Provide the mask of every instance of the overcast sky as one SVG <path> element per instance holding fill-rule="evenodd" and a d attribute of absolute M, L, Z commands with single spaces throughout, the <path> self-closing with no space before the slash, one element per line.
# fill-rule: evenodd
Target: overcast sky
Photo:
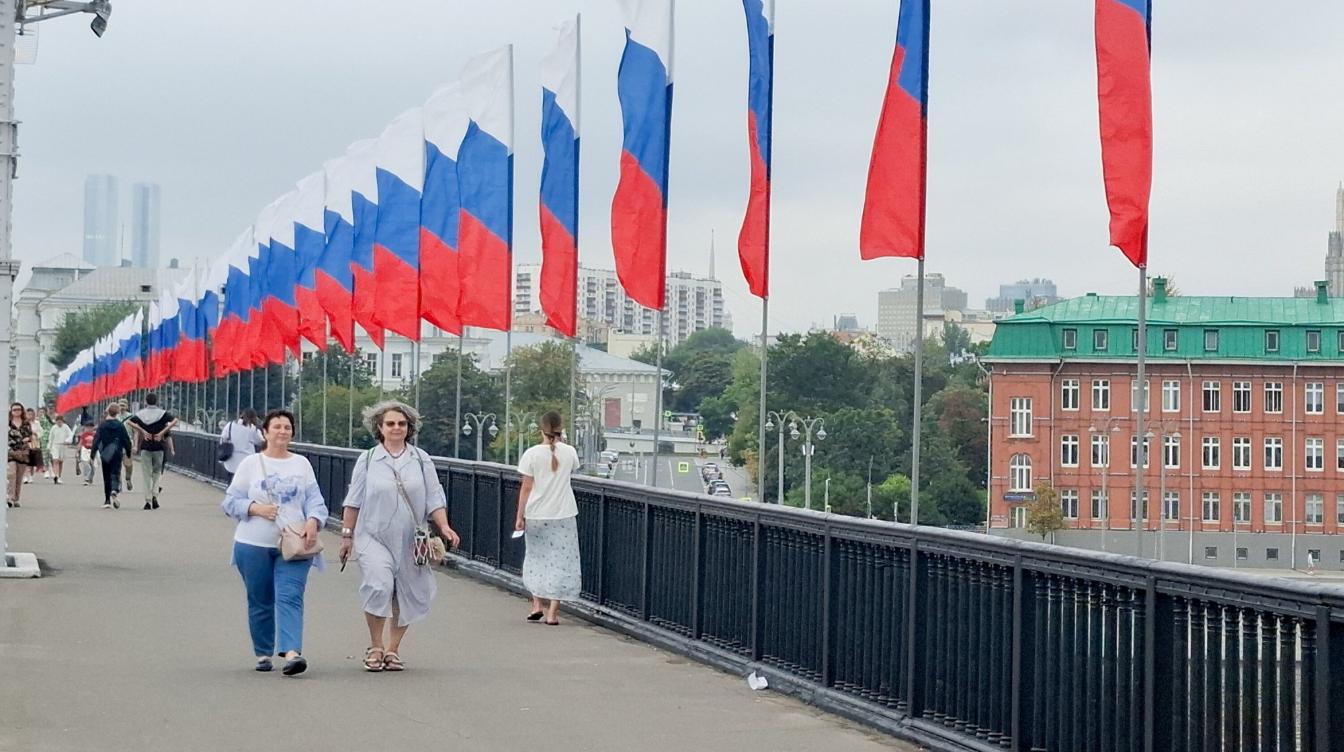
<path fill-rule="evenodd" d="M 614 78 L 624 34 L 612 0 L 403 0 L 397 3 L 315 0 L 203 2 L 117 0 L 106 37 L 94 39 L 83 16 L 41 23 L 37 63 L 18 67 L 16 99 L 21 157 L 15 192 L 15 255 L 28 263 L 81 248 L 84 176 L 104 172 L 119 176 L 121 210 L 128 214 L 132 181 L 151 180 L 162 185 L 162 257 L 219 255 L 265 205 L 355 140 L 376 135 L 389 120 L 457 76 L 464 60 L 510 41 L 516 52 L 515 259 L 539 259 L 536 189 L 540 170 L 538 61 L 553 42 L 553 26 L 575 10 L 583 12 L 581 260 L 610 269 L 609 208 L 617 177 L 621 130 Z M 1172 275 L 1186 294 L 1291 295 L 1292 286 L 1320 278 L 1337 185 L 1344 176 L 1344 2 L 1295 2 L 1271 18 L 1255 0 L 1181 0 L 1157 5 L 1153 29 L 1156 144 L 1150 259 L 1152 273 Z M 973 307 L 1020 277 L 1053 277 L 1063 295 L 1134 292 L 1137 274 L 1107 242 L 1107 216 L 1100 173 L 1091 5 L 1082 0 L 938 0 L 932 14 L 927 268 L 969 292 Z M 847 311 L 874 325 L 877 293 L 916 269 L 912 260 L 859 261 L 856 241 L 868 159 L 892 51 L 898 7 L 896 0 L 777 0 L 771 329 L 801 330 Z M 737 0 L 683 0 L 677 5 L 668 268 L 707 271 L 711 230 L 717 234 L 717 267 L 739 335 L 759 329 L 759 303 L 747 294 L 736 259 L 736 239 L 747 192 L 745 29 Z"/>

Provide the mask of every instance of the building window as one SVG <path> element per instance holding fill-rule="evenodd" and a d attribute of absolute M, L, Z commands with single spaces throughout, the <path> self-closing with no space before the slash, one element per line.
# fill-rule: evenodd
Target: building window
<path fill-rule="evenodd" d="M 1165 352 L 1175 352 L 1178 348 L 1178 329 L 1163 329 L 1163 347 Z"/>
<path fill-rule="evenodd" d="M 1138 380 L 1131 380 L 1131 411 L 1137 411 L 1139 403 Z M 1142 409 L 1145 413 L 1150 411 L 1150 384 L 1146 379 L 1143 384 Z"/>
<path fill-rule="evenodd" d="M 1025 527 L 1027 518 L 1027 508 L 1023 506 L 1017 506 L 1010 509 L 1010 527 L 1020 529 Z"/>
<path fill-rule="evenodd" d="M 1015 454 L 1010 459 L 1009 469 L 1010 479 L 1010 491 L 1032 491 L 1032 471 L 1030 455 L 1024 454 Z"/>
<path fill-rule="evenodd" d="M 1344 415 L 1344 381 L 1342 381 L 1337 383 L 1336 392 L 1336 411 L 1338 415 Z"/>
<path fill-rule="evenodd" d="M 1245 524 L 1249 524 L 1251 516 L 1251 494 L 1248 492 L 1241 491 L 1233 493 L 1232 497 L 1234 516 L 1234 523 Z"/>
<path fill-rule="evenodd" d="M 1205 546 L 1204 549 L 1204 555 L 1206 559 L 1217 559 L 1218 555 L 1218 551 L 1217 547 L 1213 546 Z"/>
<path fill-rule="evenodd" d="M 1138 465 L 1138 436 L 1129 436 L 1129 467 L 1135 467 Z M 1148 467 L 1149 456 L 1148 453 L 1148 436 L 1144 436 L 1144 467 Z"/>
<path fill-rule="evenodd" d="M 1060 492 L 1061 507 L 1063 515 L 1066 519 L 1077 519 L 1079 511 L 1079 499 L 1077 490 L 1066 489 Z"/>
<path fill-rule="evenodd" d="M 1178 491 L 1166 491 L 1163 498 L 1163 519 L 1170 521 L 1180 520 L 1180 503 Z"/>
<path fill-rule="evenodd" d="M 1306 333 L 1306 351 L 1309 353 L 1319 353 L 1321 349 L 1321 331 L 1317 330 L 1308 330 Z"/>
<path fill-rule="evenodd" d="M 1337 348 L 1340 353 L 1344 353 L 1344 330 L 1340 330 L 1337 334 L 1338 343 L 1337 341 Z"/>
<path fill-rule="evenodd" d="M 1276 548 L 1266 548 L 1266 560 L 1278 560 L 1279 556 L 1279 549 L 1275 547 Z"/>
<path fill-rule="evenodd" d="M 1283 522 L 1283 510 L 1282 493 L 1278 492 L 1266 492 L 1264 495 L 1264 522 L 1269 523 L 1278 524 Z"/>
<path fill-rule="evenodd" d="M 1217 352 L 1219 345 L 1219 331 L 1215 329 L 1207 329 L 1203 331 L 1204 349 L 1207 352 Z"/>
<path fill-rule="evenodd" d="M 1079 463 L 1079 437 L 1076 435 L 1061 435 L 1060 454 L 1060 465 L 1066 467 L 1077 467 Z"/>
<path fill-rule="evenodd" d="M 1091 437 L 1090 453 L 1092 467 L 1109 467 L 1109 436 L 1105 434 L 1093 434 Z"/>
<path fill-rule="evenodd" d="M 1076 379 L 1066 379 L 1061 381 L 1061 409 L 1067 411 L 1075 411 L 1079 409 L 1080 397 L 1080 382 Z"/>
<path fill-rule="evenodd" d="M 1323 414 L 1324 410 L 1324 384 L 1321 382 L 1309 382 L 1305 384 L 1305 413 L 1310 414 Z"/>
<path fill-rule="evenodd" d="M 1169 434 L 1164 436 L 1163 441 L 1163 462 L 1165 468 L 1172 469 L 1179 468 L 1180 446 L 1180 438 L 1179 434 Z"/>
<path fill-rule="evenodd" d="M 1180 382 L 1177 380 L 1164 380 L 1162 384 L 1162 408 L 1163 412 L 1180 412 Z"/>
<path fill-rule="evenodd" d="M 1202 385 L 1202 406 L 1204 412 L 1220 412 L 1221 408 L 1221 385 L 1219 381 L 1205 380 Z"/>
<path fill-rule="evenodd" d="M 369 373 L 373 375 L 377 375 L 378 357 L 376 353 L 369 353 L 365 355 L 365 363 Z"/>
<path fill-rule="evenodd" d="M 1279 330 L 1265 330 L 1264 341 L 1265 352 L 1270 353 L 1277 353 L 1279 350 Z"/>
<path fill-rule="evenodd" d="M 1016 397 L 1010 399 L 1010 436 L 1030 436 L 1032 429 L 1032 398 Z"/>
<path fill-rule="evenodd" d="M 1108 517 L 1108 497 L 1099 490 L 1095 489 L 1091 491 L 1090 502 L 1090 511 L 1092 519 L 1104 519 Z"/>
<path fill-rule="evenodd" d="M 1136 503 L 1135 497 L 1135 493 L 1131 490 L 1130 495 L 1131 510 L 1130 519 L 1133 520 L 1138 519 L 1140 512 L 1139 507 Z M 1145 522 L 1148 518 L 1149 510 L 1149 503 L 1150 496 L 1146 489 L 1143 494 L 1142 518 Z"/>
<path fill-rule="evenodd" d="M 1310 437 L 1305 440 L 1305 470 L 1310 471 L 1319 472 L 1323 471 L 1324 459 L 1324 438 Z"/>
<path fill-rule="evenodd" d="M 1137 353 L 1139 349 L 1138 328 L 1131 328 L 1131 350 Z"/>
<path fill-rule="evenodd" d="M 1093 348 L 1095 351 L 1102 352 L 1106 351 L 1108 346 L 1108 330 L 1104 329 L 1094 329 L 1093 334 Z"/>
<path fill-rule="evenodd" d="M 1240 381 L 1238 382 L 1233 382 L 1233 413 L 1249 413 L 1251 410 L 1251 382 Z"/>
<path fill-rule="evenodd" d="M 1238 470 L 1247 471 L 1251 469 L 1252 460 L 1251 437 L 1233 437 L 1232 442 L 1233 455 L 1232 462 L 1232 466 L 1233 470 Z"/>
<path fill-rule="evenodd" d="M 1336 496 L 1336 510 L 1337 524 L 1344 526 L 1344 493 L 1338 493 Z"/>
<path fill-rule="evenodd" d="M 1062 347 L 1066 350 L 1076 350 L 1077 346 L 1077 330 L 1073 328 L 1066 328 L 1062 330 Z"/>
<path fill-rule="evenodd" d="M 1248 560 L 1248 548 L 1244 547 L 1237 547 L 1235 553 L 1237 560 L 1244 561 Z"/>
<path fill-rule="evenodd" d="M 1282 438 L 1276 437 L 1268 437 L 1264 439 L 1264 466 L 1266 471 L 1281 471 L 1283 468 L 1283 442 Z"/>
<path fill-rule="evenodd" d="M 1202 495 L 1202 503 L 1203 521 L 1208 522 L 1217 522 L 1220 518 L 1220 496 L 1218 491 L 1204 491 Z"/>
<path fill-rule="evenodd" d="M 1317 493 L 1309 493 L 1305 495 L 1305 522 L 1308 524 L 1323 524 L 1324 518 L 1324 498 L 1323 494 Z"/>
<path fill-rule="evenodd" d="M 1215 470 L 1220 468 L 1220 437 L 1204 437 L 1202 440 L 1202 465 L 1203 469 L 1211 469 Z"/>
<path fill-rule="evenodd" d="M 391 354 L 391 376 L 394 378 L 400 378 L 402 375 L 402 354 L 398 353 Z"/>
<path fill-rule="evenodd" d="M 1110 411 L 1110 391 L 1109 380 L 1101 379 L 1092 381 L 1092 411 Z"/>
<path fill-rule="evenodd" d="M 1264 386 L 1264 400 L 1265 406 L 1264 411 L 1267 413 L 1282 413 L 1283 409 L 1283 386 L 1282 382 L 1266 382 Z"/>

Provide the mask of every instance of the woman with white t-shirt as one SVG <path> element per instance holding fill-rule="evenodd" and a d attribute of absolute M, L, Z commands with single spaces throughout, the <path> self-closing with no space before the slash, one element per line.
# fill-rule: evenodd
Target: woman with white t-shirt
<path fill-rule="evenodd" d="M 245 458 L 257 452 L 257 448 L 265 440 L 257 427 L 257 413 L 251 407 L 240 411 L 239 418 L 228 423 L 221 432 L 220 442 L 230 442 L 233 449 L 228 459 L 221 464 L 229 475 L 230 482 Z"/>
<path fill-rule="evenodd" d="M 286 560 L 281 554 L 279 542 L 282 527 L 301 528 L 306 551 L 313 549 L 329 514 L 308 459 L 288 452 L 294 429 L 294 416 L 286 410 L 272 410 L 260 425 L 266 442 L 263 451 L 246 456 L 238 466 L 221 505 L 226 515 L 239 521 L 235 531 L 232 563 L 239 569 L 247 594 L 249 627 L 258 671 L 272 671 L 271 654 L 281 655 L 287 660 L 282 671 L 287 677 L 304 672 L 308 664 L 302 654 L 303 613 L 305 584 L 311 567 L 324 568 L 320 553 L 311 558 Z"/>
<path fill-rule="evenodd" d="M 540 424 L 544 442 L 528 449 L 520 459 L 518 467 L 522 480 L 517 506 L 515 530 L 526 531 L 526 552 L 522 571 L 524 584 L 533 597 L 528 621 L 544 620 L 546 625 L 557 625 L 560 601 L 579 599 L 581 587 L 581 571 L 577 525 L 577 503 L 570 483 L 571 475 L 581 466 L 575 448 L 562 441 L 562 420 L 559 412 L 551 411 L 542 416 Z"/>

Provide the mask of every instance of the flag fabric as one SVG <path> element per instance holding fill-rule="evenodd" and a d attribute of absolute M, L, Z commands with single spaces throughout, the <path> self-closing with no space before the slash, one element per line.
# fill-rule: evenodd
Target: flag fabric
<path fill-rule="evenodd" d="M 331 334 L 348 354 L 354 352 L 353 285 L 352 259 L 355 221 L 352 196 L 356 172 L 363 163 L 360 154 L 369 154 L 375 143 L 373 139 L 367 139 L 348 146 L 346 155 L 324 163 L 325 187 L 325 206 L 324 211 L 325 243 L 314 274 L 317 296 L 329 324 Z"/>
<path fill-rule="evenodd" d="M 549 326 L 570 337 L 576 337 L 577 243 L 580 136 L 579 132 L 580 48 L 578 16 L 561 25 L 556 46 L 541 62 L 542 110 L 541 139 L 545 156 L 541 176 L 539 215 L 542 249 L 540 304 Z"/>
<path fill-rule="evenodd" d="M 204 380 L 208 372 L 206 366 L 205 335 L 201 320 L 202 270 L 194 267 L 190 274 L 178 287 L 176 291 L 178 306 L 177 324 L 179 333 L 179 340 L 174 353 L 172 378 L 179 382 L 196 383 Z"/>
<path fill-rule="evenodd" d="M 738 240 L 739 259 L 750 293 L 764 299 L 768 293 L 772 123 L 774 40 L 774 0 L 743 0 L 747 28 L 749 72 L 747 125 L 751 167 L 750 188 L 747 209 Z"/>
<path fill-rule="evenodd" d="M 460 79 L 464 101 L 470 120 L 460 146 L 457 164 L 461 206 L 458 232 L 459 266 L 461 279 L 459 313 L 462 324 L 506 331 L 510 328 L 512 291 L 513 101 L 513 71 L 512 46 L 506 46 L 469 60 Z"/>
<path fill-rule="evenodd" d="M 925 201 L 926 197 L 929 21 L 929 0 L 901 0 L 895 48 L 885 97 L 873 147 L 860 230 L 861 258 L 896 257 L 924 258 Z"/>
<path fill-rule="evenodd" d="M 267 236 L 267 230 L 253 225 L 248 251 L 247 260 L 249 282 L 249 318 L 239 343 L 240 368 L 259 368 L 278 361 L 283 356 L 282 347 L 274 348 L 268 353 L 263 344 L 266 336 L 263 332 L 267 325 L 264 315 L 264 302 L 267 295 L 266 265 L 269 260 L 269 240 L 263 245 L 258 241 L 259 236 Z"/>
<path fill-rule="evenodd" d="M 263 272 L 263 291 L 261 306 L 264 322 L 260 329 L 259 343 L 269 364 L 284 362 L 286 348 L 299 357 L 298 313 L 295 289 L 297 282 L 297 255 L 295 249 L 295 232 L 294 213 L 298 192 L 293 189 L 273 202 L 261 211 L 255 225 L 257 229 L 256 240 L 261 260 L 258 265 Z"/>
<path fill-rule="evenodd" d="M 1152 177 L 1152 151 L 1153 147 L 1150 60 L 1151 7 L 1149 0 L 1095 0 L 1095 33 L 1101 149 L 1105 190 L 1110 216 L 1109 234 L 1110 244 L 1117 247 L 1138 268 L 1146 268 L 1149 206 Z"/>
<path fill-rule="evenodd" d="M 213 355 L 217 372 L 226 374 L 250 368 L 250 360 L 244 348 L 247 331 L 250 327 L 251 309 L 251 298 L 250 257 L 254 247 L 252 242 L 253 230 L 249 226 L 236 239 L 225 256 L 228 265 L 224 287 L 224 303 L 215 335 Z"/>
<path fill-rule="evenodd" d="M 121 322 L 116 329 L 118 346 L 118 364 L 113 376 L 114 392 L 118 395 L 128 394 L 140 386 L 141 374 L 141 344 L 143 324 L 143 310 L 137 310 Z"/>
<path fill-rule="evenodd" d="M 618 73 L 618 91 L 623 121 L 623 149 L 620 160 L 620 175 L 611 210 L 611 235 L 618 277 L 630 298 L 645 307 L 662 310 L 665 302 L 665 279 L 668 169 L 672 102 L 672 74 L 673 0 L 620 0 L 627 38 Z"/>
<path fill-rule="evenodd" d="M 459 149 L 469 124 L 459 84 L 455 83 L 438 89 L 422 107 L 425 136 L 425 173 L 421 207 L 420 256 L 420 280 L 421 314 L 425 320 L 445 331 L 461 335 L 462 329 L 458 308 L 460 299 L 459 232 L 461 206 L 458 182 Z"/>
<path fill-rule="evenodd" d="M 319 170 L 299 181 L 293 207 L 293 215 L 296 268 L 295 298 L 298 318 L 298 334 L 321 350 L 326 347 L 326 318 L 318 297 L 316 286 L 316 270 L 325 245 L 325 173 Z"/>
<path fill-rule="evenodd" d="M 376 140 L 369 140 L 366 148 L 347 152 L 351 190 L 352 232 L 350 266 L 352 274 L 352 316 L 379 349 L 384 348 L 384 329 L 377 323 L 376 306 L 376 279 L 374 275 L 374 247 L 378 211 L 375 166 Z"/>
<path fill-rule="evenodd" d="M 416 107 L 401 114 L 389 124 L 377 140 L 375 151 L 375 175 L 378 208 L 373 249 L 375 286 L 376 322 L 384 328 L 416 342 L 420 339 L 419 258 L 421 195 L 423 187 L 425 156 L 423 119 L 420 108 Z"/>
<path fill-rule="evenodd" d="M 216 364 L 216 376 L 223 372 L 218 366 L 218 360 L 215 352 L 218 348 L 218 332 L 222 319 L 221 305 L 230 267 L 228 253 L 216 259 L 204 276 L 201 302 L 200 306 L 202 327 L 207 340 L 206 359 Z M 210 366 L 207 364 L 207 374 Z"/>

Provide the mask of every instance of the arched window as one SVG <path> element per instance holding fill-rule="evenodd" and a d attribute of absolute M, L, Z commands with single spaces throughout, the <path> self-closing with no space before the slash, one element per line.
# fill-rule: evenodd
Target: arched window
<path fill-rule="evenodd" d="M 1010 491 L 1032 491 L 1032 478 L 1031 457 L 1026 454 L 1014 454 L 1010 459 L 1009 467 L 1010 481 Z"/>

